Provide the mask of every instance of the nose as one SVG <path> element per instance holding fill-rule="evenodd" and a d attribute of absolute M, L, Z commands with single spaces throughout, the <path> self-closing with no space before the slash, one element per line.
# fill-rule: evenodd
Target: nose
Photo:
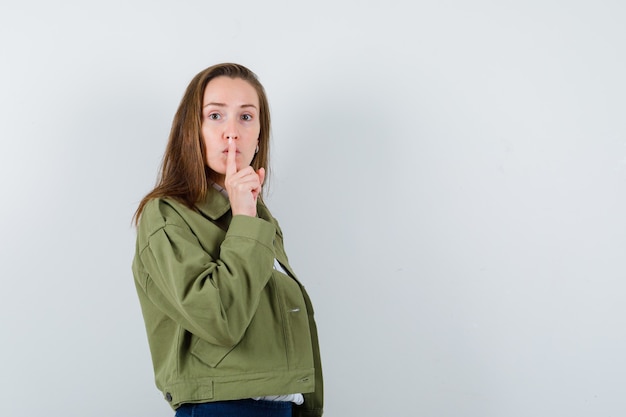
<path fill-rule="evenodd" d="M 224 132 L 224 136 L 226 140 L 231 139 L 235 140 L 239 138 L 239 136 L 237 128 L 235 123 L 231 122 L 226 124 Z"/>

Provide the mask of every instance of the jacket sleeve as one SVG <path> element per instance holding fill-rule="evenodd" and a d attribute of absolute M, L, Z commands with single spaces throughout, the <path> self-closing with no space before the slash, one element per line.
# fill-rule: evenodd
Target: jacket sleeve
<path fill-rule="evenodd" d="M 238 344 L 254 315 L 263 289 L 271 277 L 274 257 L 273 241 L 276 230 L 274 226 L 265 220 L 244 216 L 234 216 L 219 249 L 219 259 L 215 259 L 204 249 L 190 227 L 180 218 L 165 218 L 162 225 L 151 228 L 139 257 L 146 273 L 144 287 L 147 295 L 156 306 L 185 329 L 212 344 L 228 347 Z"/>

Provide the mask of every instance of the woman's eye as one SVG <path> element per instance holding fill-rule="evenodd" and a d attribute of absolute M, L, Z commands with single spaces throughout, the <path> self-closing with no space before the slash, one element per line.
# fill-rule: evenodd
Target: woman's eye
<path fill-rule="evenodd" d="M 220 119 L 220 115 L 216 113 L 212 113 L 208 115 L 208 118 L 211 120 L 218 120 Z"/>
<path fill-rule="evenodd" d="M 242 120 L 247 121 L 248 121 L 252 120 L 252 116 L 253 115 L 245 114 L 241 116 Z"/>

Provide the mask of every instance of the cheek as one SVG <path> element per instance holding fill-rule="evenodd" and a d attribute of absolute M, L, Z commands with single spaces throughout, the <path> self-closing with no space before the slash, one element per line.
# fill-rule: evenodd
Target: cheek
<path fill-rule="evenodd" d="M 214 132 L 207 128 L 203 128 L 201 134 L 202 132 L 202 138 L 205 148 L 208 153 L 215 150 L 219 148 L 219 141 L 216 136 Z"/>

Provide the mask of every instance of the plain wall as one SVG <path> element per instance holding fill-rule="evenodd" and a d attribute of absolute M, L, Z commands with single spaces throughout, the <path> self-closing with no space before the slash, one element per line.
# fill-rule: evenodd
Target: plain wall
<path fill-rule="evenodd" d="M 139 200 L 154 184 L 173 115 L 186 85 L 196 73 L 215 62 L 232 61 L 251 67 L 265 84 L 273 114 L 273 175 L 267 201 L 285 232 L 288 255 L 315 302 L 325 370 L 327 416 L 617 416 L 626 414 L 626 310 L 625 295 L 626 207 L 626 4 L 619 1 L 328 1 L 301 2 L 261 1 L 36 1 L 0 3 L 0 179 L 2 186 L 0 257 L 0 386 L 2 415 L 171 417 L 173 413 L 154 386 L 147 342 L 130 269 L 135 233 L 130 221 Z"/>

